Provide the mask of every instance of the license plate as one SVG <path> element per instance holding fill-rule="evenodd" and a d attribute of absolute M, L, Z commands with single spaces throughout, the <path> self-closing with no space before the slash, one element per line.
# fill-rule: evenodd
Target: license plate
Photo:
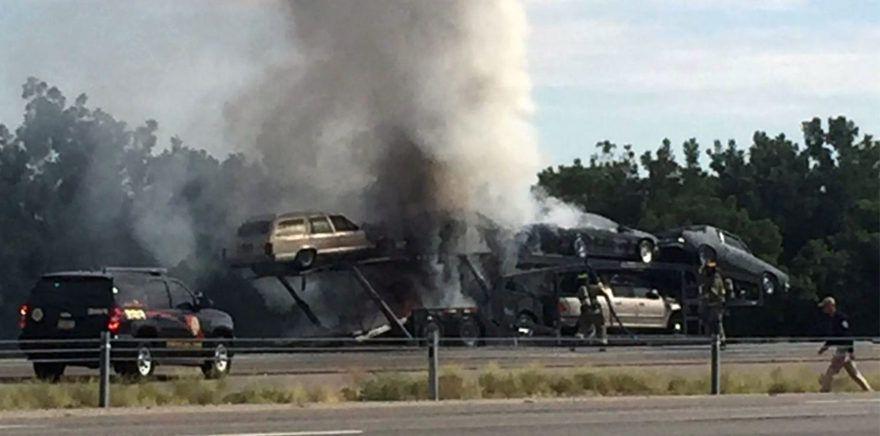
<path fill-rule="evenodd" d="M 65 320 L 61 319 L 63 320 L 58 320 L 57 327 L 58 329 L 65 330 L 69 330 L 74 328 L 75 326 L 75 321 L 73 320 Z"/>

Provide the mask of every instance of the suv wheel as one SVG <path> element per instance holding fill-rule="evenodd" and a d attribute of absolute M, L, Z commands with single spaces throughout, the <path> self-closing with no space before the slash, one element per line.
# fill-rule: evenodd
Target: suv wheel
<path fill-rule="evenodd" d="M 211 360 L 205 361 L 201 367 L 202 371 L 206 378 L 211 379 L 217 379 L 222 378 L 230 373 L 232 360 L 231 354 L 225 343 L 220 342 L 215 344 Z"/>
<path fill-rule="evenodd" d="M 155 362 L 153 359 L 151 351 L 146 344 L 140 344 L 137 349 L 136 355 L 133 361 L 124 362 L 119 364 L 115 367 L 116 372 L 123 376 L 136 379 L 145 379 L 151 377 L 155 370 Z"/>
<path fill-rule="evenodd" d="M 56 382 L 59 381 L 65 370 L 65 363 L 49 362 L 34 362 L 33 365 L 34 372 L 37 378 L 44 381 Z"/>
<path fill-rule="evenodd" d="M 298 251 L 296 258 L 296 263 L 300 268 L 305 269 L 312 267 L 315 261 L 316 255 L 315 250 L 309 249 Z"/>

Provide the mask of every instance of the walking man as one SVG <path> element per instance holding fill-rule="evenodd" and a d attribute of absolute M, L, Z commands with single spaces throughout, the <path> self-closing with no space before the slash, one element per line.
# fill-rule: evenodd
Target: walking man
<path fill-rule="evenodd" d="M 871 386 L 857 368 L 854 359 L 854 345 L 852 339 L 830 339 L 817 351 L 821 355 L 831 347 L 836 347 L 828 368 L 820 378 L 821 392 L 830 392 L 833 378 L 843 368 L 854 382 L 864 391 L 872 391 Z M 847 316 L 837 309 L 836 302 L 833 297 L 827 296 L 818 304 L 824 314 L 828 316 L 827 336 L 835 338 L 845 338 L 849 336 L 850 324 Z"/>

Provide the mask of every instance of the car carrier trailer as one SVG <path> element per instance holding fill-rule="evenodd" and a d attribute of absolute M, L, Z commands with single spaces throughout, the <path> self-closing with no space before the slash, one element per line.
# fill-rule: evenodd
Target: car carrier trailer
<path fill-rule="evenodd" d="M 449 307 L 424 307 L 415 309 L 406 317 L 397 316 L 383 296 L 381 286 L 364 274 L 363 268 L 373 266 L 391 266 L 423 261 L 425 256 L 402 256 L 372 257 L 361 259 L 342 259 L 302 270 L 288 265 L 257 269 L 253 278 L 273 277 L 290 293 L 296 304 L 313 325 L 321 327 L 322 322 L 299 293 L 306 292 L 310 277 L 329 272 L 347 272 L 388 321 L 391 331 L 406 338 L 421 337 L 429 324 L 437 325 L 444 337 L 459 338 L 464 345 L 476 345 L 481 337 L 507 337 L 520 334 L 543 336 L 559 336 L 557 307 L 561 291 L 560 277 L 564 275 L 593 272 L 600 275 L 618 273 L 641 275 L 647 277 L 668 295 L 677 298 L 682 307 L 682 334 L 700 334 L 705 332 L 701 315 L 702 290 L 698 284 L 699 267 L 684 263 L 653 262 L 649 263 L 552 255 L 530 255 L 521 257 L 514 272 L 507 274 L 487 274 L 481 266 L 486 253 L 457 255 L 460 270 L 467 271 L 472 279 L 469 295 L 474 301 L 474 305 Z M 763 293 L 749 293 L 750 298 L 737 294 L 727 302 L 728 307 L 754 307 L 763 305 Z M 289 278 L 299 278 L 299 290 L 292 284 Z"/>

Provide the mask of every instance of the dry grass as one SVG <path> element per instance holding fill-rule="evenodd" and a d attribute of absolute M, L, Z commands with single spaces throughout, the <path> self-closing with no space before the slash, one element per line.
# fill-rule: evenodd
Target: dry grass
<path fill-rule="evenodd" d="M 537 366 L 507 370 L 492 363 L 480 371 L 465 371 L 458 367 L 444 367 L 439 375 L 441 399 L 456 399 L 603 396 L 644 395 L 683 395 L 706 394 L 709 389 L 708 374 L 701 370 L 689 376 L 669 369 L 601 368 L 570 370 L 552 370 Z M 372 375 L 354 375 L 352 383 L 340 390 L 317 387 L 252 385 L 234 388 L 226 380 L 210 381 L 195 377 L 183 377 L 170 382 L 116 383 L 111 386 L 111 401 L 114 406 L 140 406 L 238 404 L 304 404 L 346 401 L 389 401 L 422 400 L 428 398 L 427 377 L 423 374 L 384 373 Z M 53 384 L 34 381 L 16 384 L 0 385 L 0 410 L 96 407 L 98 387 L 96 380 Z M 724 393 L 744 393 L 771 394 L 818 391 L 818 374 L 814 368 L 796 364 L 781 366 L 733 370 L 723 373 L 722 388 Z M 834 391 L 858 391 L 853 382 L 842 374 L 835 379 Z M 865 373 L 873 387 L 880 387 L 880 371 Z"/>

